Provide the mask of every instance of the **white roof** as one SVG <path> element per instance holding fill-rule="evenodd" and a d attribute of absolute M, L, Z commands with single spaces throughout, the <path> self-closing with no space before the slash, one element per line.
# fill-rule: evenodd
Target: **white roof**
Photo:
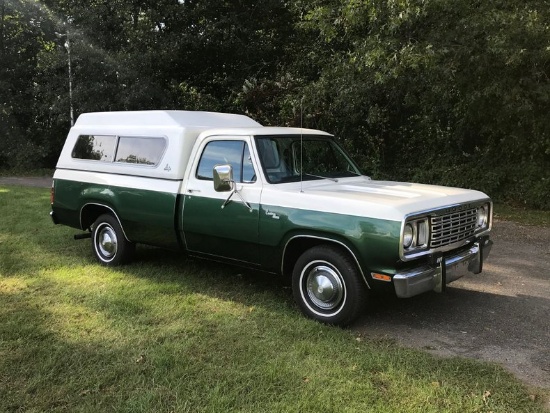
<path fill-rule="evenodd" d="M 328 133 L 323 131 L 304 128 L 280 127 L 265 127 L 261 126 L 259 127 L 252 127 L 222 128 L 212 128 L 207 130 L 208 136 L 224 135 L 243 136 L 270 135 L 272 136 L 279 135 L 320 135 L 333 136 Z"/>
<path fill-rule="evenodd" d="M 149 111 L 126 111 L 98 112 L 86 113 L 79 116 L 75 125 L 76 127 L 87 126 L 119 126 L 123 125 L 142 126 L 182 127 L 199 128 L 255 127 L 261 127 L 262 125 L 250 118 L 244 115 L 221 113 L 198 111 L 156 110 Z"/>

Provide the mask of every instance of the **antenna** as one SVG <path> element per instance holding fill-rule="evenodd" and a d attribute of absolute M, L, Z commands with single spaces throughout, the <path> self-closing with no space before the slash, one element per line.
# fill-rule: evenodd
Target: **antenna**
<path fill-rule="evenodd" d="M 303 100 L 304 98 L 303 95 L 300 101 L 300 191 L 302 194 L 303 190 Z"/>

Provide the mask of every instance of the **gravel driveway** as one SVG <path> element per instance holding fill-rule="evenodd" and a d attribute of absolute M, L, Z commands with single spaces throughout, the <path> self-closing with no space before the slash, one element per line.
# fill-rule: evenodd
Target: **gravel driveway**
<path fill-rule="evenodd" d="M 408 299 L 401 299 L 391 296 L 376 298 L 370 309 L 352 328 L 365 337 L 378 338 L 391 338 L 403 345 L 423 349 L 434 354 L 444 356 L 458 356 L 495 362 L 504 366 L 529 385 L 550 389 L 550 228 L 524 226 L 505 221 L 496 221 L 493 228 L 494 246 L 481 274 L 467 276 L 451 284 L 444 294 L 429 293 Z M 0 178 L 0 184 L 36 186 L 50 188 L 51 178 Z"/>
<path fill-rule="evenodd" d="M 50 188 L 52 184 L 52 177 L 0 177 L 0 185 L 16 185 L 38 187 L 45 187 Z"/>
<path fill-rule="evenodd" d="M 494 245 L 481 275 L 470 275 L 452 283 L 444 294 L 429 293 L 408 299 L 392 297 L 377 298 L 370 311 L 352 327 L 365 337 L 394 339 L 402 345 L 422 349 L 434 354 L 444 356 L 458 356 L 496 362 L 504 366 L 525 382 L 535 386 L 550 389 L 550 228 L 524 226 L 505 221 L 495 221 L 492 236 Z"/>

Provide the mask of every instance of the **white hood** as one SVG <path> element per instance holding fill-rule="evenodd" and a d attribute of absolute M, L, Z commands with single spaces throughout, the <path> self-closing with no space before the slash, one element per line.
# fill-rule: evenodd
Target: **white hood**
<path fill-rule="evenodd" d="M 288 184 L 270 185 L 264 189 L 262 196 L 262 204 L 343 214 L 376 218 L 396 221 L 400 221 L 407 215 L 418 212 L 480 200 L 488 199 L 487 195 L 478 191 L 442 186 L 386 181 L 376 181 L 366 177 L 340 178 L 337 183 L 326 179 Z"/>

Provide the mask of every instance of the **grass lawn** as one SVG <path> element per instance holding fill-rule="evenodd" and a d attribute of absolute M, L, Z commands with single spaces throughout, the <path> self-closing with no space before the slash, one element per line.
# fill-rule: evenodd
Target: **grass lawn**
<path fill-rule="evenodd" d="M 494 216 L 497 219 L 513 221 L 525 225 L 532 225 L 548 227 L 550 226 L 550 211 L 534 210 L 526 208 L 516 207 L 504 204 L 494 204 L 495 213 Z"/>
<path fill-rule="evenodd" d="M 419 351 L 400 348 L 392 341 L 368 341 L 350 331 L 321 325 L 302 317 L 294 305 L 287 284 L 268 276 L 187 258 L 177 253 L 139 246 L 136 262 L 113 270 L 99 266 L 93 259 L 89 240 L 73 241 L 76 230 L 51 224 L 49 217 L 49 189 L 0 186 L 0 412 L 411 412 L 543 412 L 540 402 L 532 401 L 526 388 L 499 366 L 455 358 L 442 360 Z"/>

